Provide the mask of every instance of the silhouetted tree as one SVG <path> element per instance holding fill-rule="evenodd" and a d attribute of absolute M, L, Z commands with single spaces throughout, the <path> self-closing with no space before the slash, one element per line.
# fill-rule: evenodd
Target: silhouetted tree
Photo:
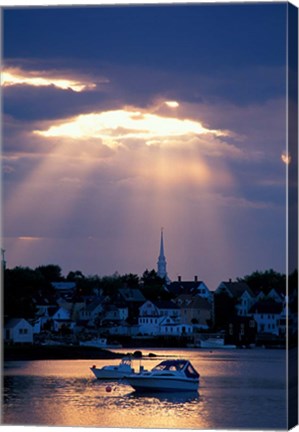
<path fill-rule="evenodd" d="M 35 269 L 36 271 L 41 273 L 45 280 L 49 282 L 55 282 L 63 280 L 62 273 L 60 266 L 52 264 L 48 265 L 46 265 L 40 266 Z"/>
<path fill-rule="evenodd" d="M 141 278 L 142 283 L 141 285 L 141 289 L 146 299 L 153 300 L 151 301 L 158 300 L 168 300 L 172 297 L 169 292 L 165 287 L 165 282 L 164 278 L 159 277 L 155 270 L 148 271 L 150 270 L 146 269 Z"/>
<path fill-rule="evenodd" d="M 122 280 L 120 275 L 116 272 L 111 276 L 105 276 L 101 278 L 100 279 L 99 285 L 100 287 L 103 291 L 104 295 L 114 296 L 122 286 L 123 285 Z"/>
<path fill-rule="evenodd" d="M 263 272 L 259 271 L 256 271 L 249 275 L 247 275 L 242 278 L 238 278 L 237 280 L 246 282 L 251 289 L 256 293 L 262 291 L 268 293 L 270 289 L 274 288 L 281 291 L 285 290 L 286 284 L 286 276 L 283 274 L 277 272 L 272 269 Z"/>
<path fill-rule="evenodd" d="M 122 276 L 121 277 L 122 282 L 126 285 L 131 288 L 138 288 L 140 283 L 139 275 L 130 273 Z"/>
<path fill-rule="evenodd" d="M 71 282 L 76 281 L 82 279 L 84 279 L 84 276 L 82 272 L 78 270 L 74 271 L 70 271 L 67 276 L 67 278 L 66 276 L 67 281 L 73 281 Z"/>
<path fill-rule="evenodd" d="M 35 313 L 35 305 L 32 297 L 39 292 L 38 291 L 43 289 L 47 283 L 44 277 L 39 271 L 33 270 L 28 267 L 16 267 L 13 269 L 6 269 L 4 273 L 3 289 L 4 311 L 4 316 L 9 317 L 14 317 L 33 318 Z"/>

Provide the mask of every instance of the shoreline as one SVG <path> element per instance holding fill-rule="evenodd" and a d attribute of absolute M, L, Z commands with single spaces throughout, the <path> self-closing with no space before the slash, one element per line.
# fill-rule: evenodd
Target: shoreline
<path fill-rule="evenodd" d="M 20 345 L 2 346 L 2 355 L 3 361 L 19 361 L 42 360 L 66 360 L 89 359 L 117 359 L 122 358 L 125 354 L 110 351 L 107 349 L 98 348 L 67 345 L 53 345 L 49 346 L 35 345 L 31 345 Z"/>
<path fill-rule="evenodd" d="M 143 357 L 141 349 L 146 347 L 139 347 L 136 352 L 130 350 L 131 347 L 124 347 L 121 349 L 128 349 L 127 353 L 121 352 L 116 352 L 101 348 L 89 347 L 84 347 L 77 345 L 53 345 L 49 346 L 41 345 L 27 345 L 6 345 L 2 346 L 2 361 L 23 361 L 46 360 L 106 360 L 120 359 L 127 355 L 131 355 L 137 359 Z M 280 349 L 285 350 L 285 346 L 277 345 L 269 345 L 267 346 L 256 346 L 257 349 Z M 201 351 L 222 351 L 222 348 L 204 349 L 206 348 L 197 349 Z M 235 348 L 233 349 L 223 349 L 223 351 L 239 351 L 241 348 Z M 178 349 L 187 347 L 172 347 L 174 346 L 166 348 Z M 147 356 L 156 356 L 156 354 L 151 353 Z M 155 348 L 160 348 L 156 346 Z"/>

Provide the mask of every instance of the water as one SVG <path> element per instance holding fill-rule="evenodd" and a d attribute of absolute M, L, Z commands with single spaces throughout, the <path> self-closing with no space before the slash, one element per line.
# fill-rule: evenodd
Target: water
<path fill-rule="evenodd" d="M 100 367 L 106 364 L 117 364 L 119 360 L 65 360 L 4 362 L 2 423 L 7 425 L 80 426 L 127 428 L 168 428 L 193 429 L 286 429 L 285 351 L 281 350 L 254 349 L 250 350 L 184 350 L 169 350 L 153 349 L 149 351 L 142 349 L 143 353 L 155 352 L 159 357 L 142 360 L 142 365 L 149 370 L 167 356 L 185 358 L 189 359 L 201 375 L 201 385 L 198 393 L 170 393 L 146 395 L 137 395 L 130 386 L 122 382 L 102 382 L 95 379 L 89 368 L 94 364 Z M 139 360 L 135 360 L 134 367 L 139 369 Z M 113 388 L 111 392 L 106 392 L 107 384 Z"/>

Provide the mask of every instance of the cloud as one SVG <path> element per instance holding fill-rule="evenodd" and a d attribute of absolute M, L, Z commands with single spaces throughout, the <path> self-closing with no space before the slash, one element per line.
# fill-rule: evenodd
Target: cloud
<path fill-rule="evenodd" d="M 119 145 L 123 145 L 126 141 L 133 140 L 142 140 L 148 145 L 159 142 L 162 144 L 171 140 L 185 137 L 205 135 L 218 137 L 223 136 L 229 136 L 230 132 L 223 130 L 217 130 L 206 127 L 199 121 L 183 118 L 162 116 L 158 114 L 134 108 L 124 108 L 116 110 L 99 112 L 80 115 L 66 121 L 59 121 L 45 130 L 34 130 L 33 133 L 47 138 L 56 137 L 64 137 L 79 140 L 83 139 L 96 138 L 101 139 L 104 144 L 112 147 Z"/>
<path fill-rule="evenodd" d="M 1 73 L 1 84 L 4 88 L 6 87 L 24 85 L 38 87 L 53 86 L 62 90 L 71 90 L 75 92 L 80 92 L 90 90 L 95 88 L 96 84 L 85 79 L 85 80 L 72 76 L 68 76 L 64 71 L 30 71 L 19 68 L 5 68 Z M 108 82 L 106 79 L 104 82 Z"/>

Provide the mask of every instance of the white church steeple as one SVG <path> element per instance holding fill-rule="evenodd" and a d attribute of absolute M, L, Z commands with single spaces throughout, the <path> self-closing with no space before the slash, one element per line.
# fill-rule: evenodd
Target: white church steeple
<path fill-rule="evenodd" d="M 157 267 L 157 273 L 159 277 L 164 278 L 167 283 L 171 282 L 170 281 L 168 277 L 166 268 L 167 264 L 164 252 L 164 243 L 163 232 L 163 228 L 161 228 L 160 250 L 160 253 L 158 258 Z"/>

